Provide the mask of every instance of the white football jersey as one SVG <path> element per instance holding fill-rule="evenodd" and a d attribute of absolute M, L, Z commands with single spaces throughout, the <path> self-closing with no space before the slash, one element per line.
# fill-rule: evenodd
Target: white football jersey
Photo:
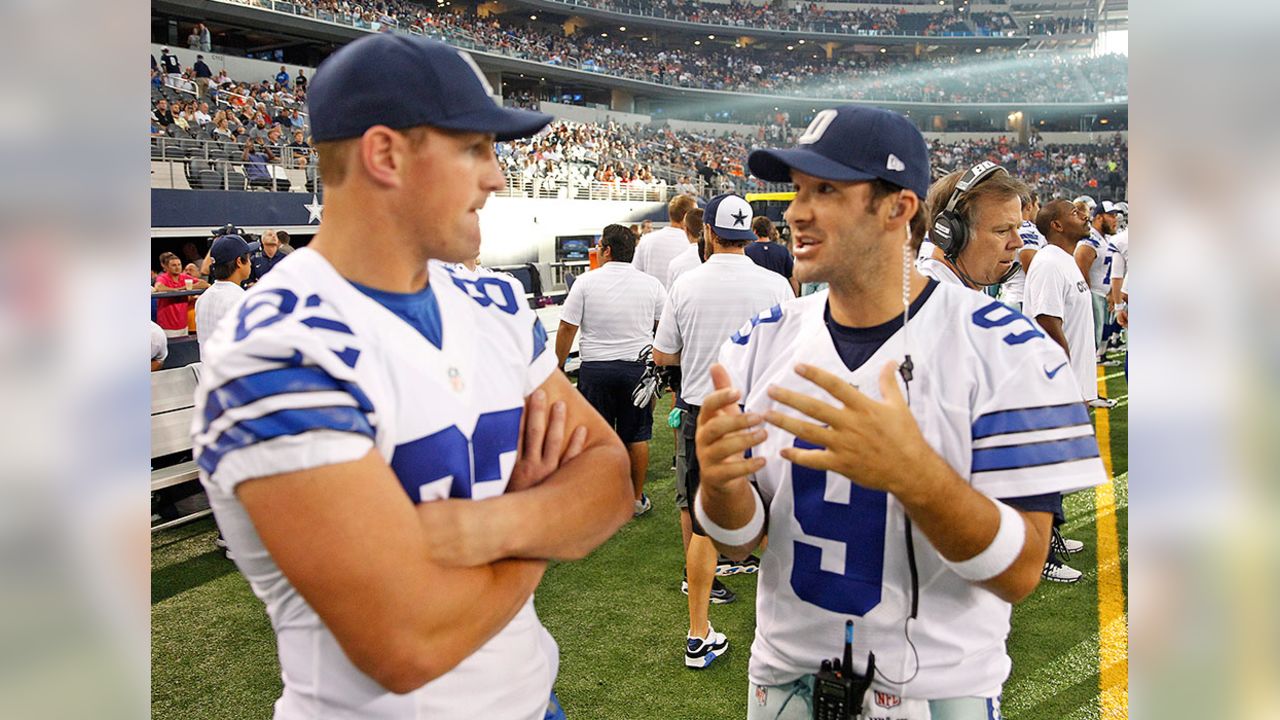
<path fill-rule="evenodd" d="M 1113 278 L 1124 278 L 1127 273 L 1128 229 L 1119 231 L 1116 235 L 1109 237 L 1109 244 L 1111 263 L 1109 270 L 1109 274 L 1106 279 L 1109 287 Z"/>
<path fill-rule="evenodd" d="M 1087 277 L 1089 288 L 1095 295 L 1106 295 L 1109 287 L 1110 267 L 1112 260 L 1107 238 L 1098 230 L 1090 227 L 1090 235 L 1080 241 L 1080 245 L 1087 245 L 1095 250 L 1096 256 L 1091 266 Z"/>
<path fill-rule="evenodd" d="M 838 474 L 812 470 L 781 459 L 783 447 L 813 447 L 772 425 L 768 437 L 752 454 L 767 458 L 767 465 L 753 476 L 769 509 L 769 545 L 762 557 L 758 588 L 756 629 L 749 666 L 750 681 L 773 686 L 819 670 L 821 661 L 842 654 L 845 620 L 854 621 L 854 664 L 862 671 L 869 651 L 876 653 L 878 671 L 873 688 L 900 696 L 925 699 L 998 695 L 1011 667 L 1005 645 L 1012 605 L 952 572 L 920 531 L 912 529 L 898 500 L 883 492 L 867 489 Z M 1077 490 L 1106 481 L 1088 414 L 1070 373 L 1057 371 L 1067 360 L 1062 350 L 1031 321 L 1002 303 L 966 289 L 939 283 L 909 321 L 914 376 L 909 389 L 911 410 L 927 442 L 973 487 L 992 498 L 1011 498 Z M 857 370 L 847 370 L 824 318 L 828 292 L 819 292 L 758 315 L 723 346 L 721 356 L 749 412 L 796 412 L 769 399 L 766 389 L 775 384 L 839 404 L 824 391 L 795 374 L 793 366 L 802 361 L 839 375 L 872 399 L 880 400 L 879 375 L 886 361 L 901 362 L 906 349 L 902 329 L 890 323 L 865 331 L 884 341 Z"/>
<path fill-rule="evenodd" d="M 1026 278 L 1026 270 L 1019 264 L 1015 273 L 1010 279 L 1003 284 L 1001 298 L 1008 302 L 1015 303 L 1023 302 Z M 1045 246 L 1045 239 L 1032 222 L 1024 220 L 1019 228 L 1018 233 L 1022 243 L 1022 247 L 1019 251 L 1019 256 L 1023 250 L 1033 249 L 1037 250 Z"/>
<path fill-rule="evenodd" d="M 514 465 L 525 398 L 554 371 L 556 363 L 542 327 L 513 280 L 430 263 L 428 287 L 436 302 L 419 329 L 343 278 L 319 253 L 304 247 L 292 253 L 247 293 L 233 322 L 223 322 L 207 344 L 193 430 L 195 459 L 221 530 L 256 595 L 264 602 L 277 638 L 284 685 L 274 718 L 477 718 L 542 719 L 557 670 L 559 653 L 529 601 L 503 630 L 449 672 L 412 693 L 399 695 L 387 691 L 350 663 L 332 633 L 282 573 L 264 547 L 234 490 L 238 483 L 258 477 L 357 460 L 376 447 L 414 503 L 450 498 L 489 498 L 503 493 Z"/>

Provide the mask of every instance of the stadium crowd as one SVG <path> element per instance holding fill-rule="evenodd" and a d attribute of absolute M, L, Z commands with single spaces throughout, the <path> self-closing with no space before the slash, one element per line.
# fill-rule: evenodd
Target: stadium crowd
<path fill-rule="evenodd" d="M 961 61 L 951 56 L 906 62 L 879 54 L 826 60 L 821 53 L 804 52 L 802 40 L 782 50 L 743 53 L 738 47 L 713 48 L 711 42 L 657 44 L 653 41 L 607 33 L 566 37 L 561 31 L 511 16 L 478 17 L 472 9 L 429 9 L 424 6 L 390 0 L 359 4 L 341 0 L 303 0 L 295 5 L 301 12 L 377 31 L 406 30 L 434 36 L 463 47 L 666 85 L 717 90 L 865 100 L 933 102 L 1092 102 L 1108 96 L 1106 89 L 1127 84 L 1123 62 L 1076 55 L 1026 57 L 992 52 L 988 57 Z M 1009 30 L 1007 15 L 975 13 L 971 21 L 988 30 Z M 941 33 L 967 23 L 963 18 L 940 15 L 925 26 Z"/>

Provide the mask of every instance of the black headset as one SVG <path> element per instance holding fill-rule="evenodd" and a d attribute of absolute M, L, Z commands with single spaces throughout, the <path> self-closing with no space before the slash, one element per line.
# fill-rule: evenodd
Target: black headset
<path fill-rule="evenodd" d="M 954 263 L 963 250 L 970 238 L 970 231 L 961 213 L 956 212 L 957 205 L 966 193 L 986 179 L 999 172 L 1008 172 L 1001 166 L 991 161 L 983 161 L 971 167 L 957 183 L 944 209 L 935 219 L 929 239 L 936 246 L 941 249 L 946 257 Z"/>

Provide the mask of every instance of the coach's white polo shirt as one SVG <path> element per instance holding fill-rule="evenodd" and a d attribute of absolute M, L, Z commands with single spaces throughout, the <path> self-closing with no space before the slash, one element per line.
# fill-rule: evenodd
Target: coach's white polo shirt
<path fill-rule="evenodd" d="M 643 236 L 636 247 L 633 263 L 635 268 L 653 277 L 666 286 L 669 266 L 673 258 L 686 249 L 689 244 L 687 235 L 682 228 L 669 226 L 654 231 Z"/>
<path fill-rule="evenodd" d="M 653 342 L 653 325 L 661 316 L 666 294 L 664 287 L 654 278 L 634 268 L 632 263 L 611 261 L 577 279 L 569 292 L 562 309 L 561 321 L 580 327 L 580 359 L 584 362 L 619 360 L 637 360 L 642 349 Z"/>
<path fill-rule="evenodd" d="M 1056 245 L 1048 244 L 1037 252 L 1036 258 L 1027 275 L 1023 308 L 1023 314 L 1034 320 L 1040 314 L 1062 319 L 1064 334 L 1068 344 L 1070 368 L 1077 378 L 1084 400 L 1089 401 L 1098 397 L 1094 343 L 1094 327 L 1093 304 L 1089 288 L 1072 256 Z M 1053 368 L 1043 368 L 1046 374 L 1058 372 Z"/>
<path fill-rule="evenodd" d="M 676 278 L 688 271 L 701 265 L 702 261 L 699 255 L 697 243 L 690 243 L 687 249 L 683 251 L 670 262 L 666 283 L 666 287 L 670 290 Z"/>
<path fill-rule="evenodd" d="M 682 371 L 681 396 L 688 404 L 700 405 L 713 388 L 709 368 L 718 358 L 721 345 L 754 316 L 794 298 L 788 281 L 780 275 L 757 265 L 746 255 L 716 253 L 700 266 L 682 274 L 673 282 L 667 304 L 663 311 L 654 345 L 655 349 L 668 354 L 679 353 Z"/>

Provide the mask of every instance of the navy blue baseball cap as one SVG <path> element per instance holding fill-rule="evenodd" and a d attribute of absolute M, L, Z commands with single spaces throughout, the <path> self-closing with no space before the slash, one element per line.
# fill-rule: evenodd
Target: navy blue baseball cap
<path fill-rule="evenodd" d="M 749 170 L 758 178 L 772 182 L 790 182 L 792 169 L 823 179 L 839 181 L 862 181 L 879 179 L 913 191 L 922 200 L 927 197 L 930 180 L 928 147 L 920 131 L 902 115 L 882 109 L 855 105 L 846 105 L 820 111 L 799 139 L 796 148 L 754 150 L 748 157 Z"/>
<path fill-rule="evenodd" d="M 502 107 L 493 100 L 491 87 L 472 58 L 463 51 L 440 42 L 418 37 L 386 33 L 363 37 L 343 47 L 321 63 L 308 87 L 307 104 L 310 113 L 312 138 L 319 143 L 358 137 L 375 124 L 400 129 L 428 125 L 436 128 L 494 134 L 498 140 L 510 140 L 535 134 L 552 120 L 550 114 Z"/>
<path fill-rule="evenodd" d="M 731 193 L 716 196 L 706 203 L 703 218 L 705 223 L 709 224 L 717 237 L 726 240 L 740 240 L 753 241 L 758 239 L 751 229 L 753 212 L 748 202 L 741 196 Z"/>
<path fill-rule="evenodd" d="M 216 238 L 212 244 L 210 254 L 214 263 L 219 264 L 227 263 L 256 251 L 260 248 L 260 243 L 246 241 L 242 236 L 235 234 L 226 234 Z"/>

